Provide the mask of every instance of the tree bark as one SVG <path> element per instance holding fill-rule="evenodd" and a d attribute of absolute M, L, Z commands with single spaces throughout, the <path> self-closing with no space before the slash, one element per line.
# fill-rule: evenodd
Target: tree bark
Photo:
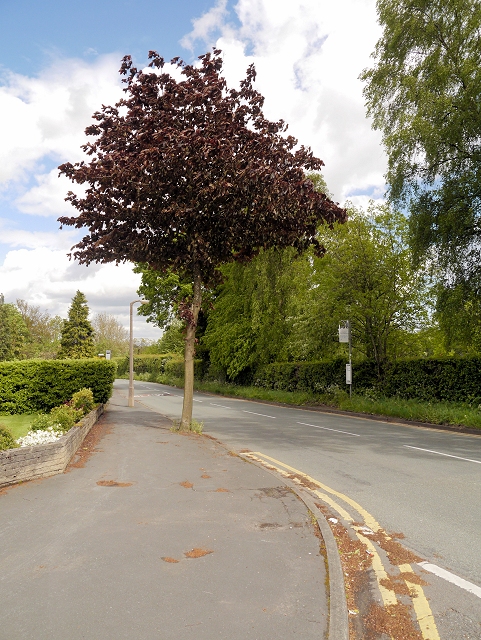
<path fill-rule="evenodd" d="M 199 312 L 201 307 L 202 297 L 200 268 L 196 264 L 194 267 L 193 296 L 191 310 L 191 314 L 187 322 L 187 326 L 185 342 L 185 356 L 184 360 L 185 366 L 184 393 L 182 415 L 180 429 L 190 429 L 192 420 L 193 404 L 194 368 L 195 344 L 195 336 Z"/>

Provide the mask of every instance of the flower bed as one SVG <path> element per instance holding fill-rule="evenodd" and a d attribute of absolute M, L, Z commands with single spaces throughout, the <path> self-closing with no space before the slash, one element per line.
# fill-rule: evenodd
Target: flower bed
<path fill-rule="evenodd" d="M 104 404 L 95 409 L 86 415 L 78 424 L 73 427 L 64 435 L 54 441 L 45 444 L 27 445 L 19 448 L 0 451 L 0 487 L 23 481 L 54 475 L 63 472 L 88 433 L 104 411 Z M 49 432 L 45 430 L 40 432 L 38 438 L 45 437 Z"/>

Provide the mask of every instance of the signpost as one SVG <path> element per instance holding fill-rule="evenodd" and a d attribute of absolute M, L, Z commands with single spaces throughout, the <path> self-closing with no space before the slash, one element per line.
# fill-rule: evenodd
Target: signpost
<path fill-rule="evenodd" d="M 352 397 L 352 353 L 351 332 L 351 328 L 350 320 L 342 321 L 342 323 L 339 327 L 339 343 L 348 343 L 349 347 L 349 362 L 346 366 L 346 384 L 349 385 L 350 397 Z"/>

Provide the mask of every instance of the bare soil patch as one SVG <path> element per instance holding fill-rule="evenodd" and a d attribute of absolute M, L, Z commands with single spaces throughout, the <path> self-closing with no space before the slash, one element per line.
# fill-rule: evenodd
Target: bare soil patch
<path fill-rule="evenodd" d="M 66 468 L 64 473 L 68 473 L 74 468 L 83 468 L 91 455 L 99 450 L 96 448 L 101 439 L 112 431 L 113 425 L 106 420 L 105 413 L 92 427 L 69 464 Z"/>

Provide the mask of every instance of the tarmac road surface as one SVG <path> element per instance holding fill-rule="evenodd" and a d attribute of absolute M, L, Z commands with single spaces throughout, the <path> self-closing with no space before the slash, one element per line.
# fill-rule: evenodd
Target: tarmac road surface
<path fill-rule="evenodd" d="M 359 504 L 380 523 L 385 530 L 405 534 L 404 544 L 424 559 L 430 585 L 425 588 L 442 640 L 481 639 L 481 437 L 437 430 L 323 413 L 316 411 L 195 393 L 194 417 L 205 424 L 204 431 L 237 450 L 246 448 L 267 455 L 312 477 Z M 136 403 L 177 420 L 181 414 L 182 390 L 140 381 L 135 383 Z M 116 381 L 116 388 L 127 392 L 128 380 Z"/>

